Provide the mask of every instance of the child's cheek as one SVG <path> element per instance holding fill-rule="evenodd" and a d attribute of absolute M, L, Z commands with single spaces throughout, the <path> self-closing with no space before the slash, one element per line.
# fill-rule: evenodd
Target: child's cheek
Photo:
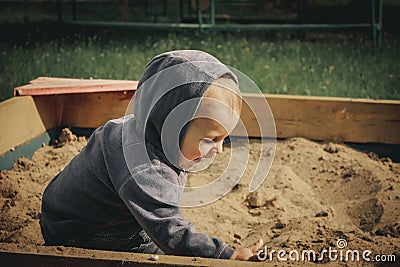
<path fill-rule="evenodd" d="M 199 151 L 201 155 L 201 157 L 209 157 L 213 156 L 214 152 L 213 151 L 215 147 L 215 144 L 213 143 L 200 142 L 199 147 Z"/>

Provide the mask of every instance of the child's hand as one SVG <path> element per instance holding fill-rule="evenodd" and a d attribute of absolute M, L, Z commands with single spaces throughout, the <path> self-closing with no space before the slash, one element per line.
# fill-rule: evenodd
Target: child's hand
<path fill-rule="evenodd" d="M 244 261 L 253 260 L 258 250 L 260 250 L 263 245 L 264 244 L 262 239 L 259 239 L 258 241 L 251 246 L 247 248 L 241 248 L 237 250 L 235 250 L 230 259 L 235 260 L 240 260 Z"/>

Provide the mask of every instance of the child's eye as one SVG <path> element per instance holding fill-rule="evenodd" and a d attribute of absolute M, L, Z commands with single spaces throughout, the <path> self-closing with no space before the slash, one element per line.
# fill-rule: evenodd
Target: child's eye
<path fill-rule="evenodd" d="M 206 138 L 201 140 L 204 141 L 202 142 L 209 144 L 215 143 L 214 142 L 212 139 Z"/>

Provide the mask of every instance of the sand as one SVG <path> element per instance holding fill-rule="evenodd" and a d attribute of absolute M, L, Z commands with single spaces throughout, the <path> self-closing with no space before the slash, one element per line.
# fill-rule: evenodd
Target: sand
<path fill-rule="evenodd" d="M 330 261 L 326 254 L 323 258 L 320 253 L 324 249 L 332 248 L 345 253 L 349 250 L 371 251 L 370 259 L 377 255 L 395 255 L 398 263 L 400 255 L 400 163 L 394 163 L 388 158 L 378 158 L 374 153 L 363 153 L 352 149 L 344 144 L 315 142 L 299 138 L 278 141 L 274 161 L 270 172 L 262 185 L 253 193 L 248 193 L 248 185 L 259 156 L 260 144 L 258 140 L 251 140 L 250 151 L 245 147 L 237 149 L 246 157 L 250 152 L 250 163 L 238 185 L 227 195 L 211 204 L 195 208 L 183 208 L 184 217 L 196 224 L 197 230 L 222 239 L 231 246 L 237 248 L 250 245 L 261 237 L 266 243 L 271 256 L 271 250 L 284 250 L 288 253 L 282 257 L 288 258 L 288 262 L 279 261 L 272 252 L 273 261 L 280 264 L 307 265 L 314 264 L 309 261 L 290 261 L 296 254 L 289 258 L 289 252 L 295 250 L 299 252 L 312 250 L 317 252 L 317 262 L 327 265 L 360 266 L 379 264 L 348 260 Z M 40 247 L 43 243 L 39 225 L 41 199 L 43 191 L 52 178 L 86 145 L 86 138 L 65 137 L 57 146 L 45 146 L 37 150 L 31 159 L 21 158 L 15 163 L 13 170 L 0 172 L 0 248 L 14 245 L 25 246 L 27 251 L 32 247 Z M 223 154 L 219 155 L 211 166 L 205 171 L 189 175 L 188 185 L 192 186 L 204 184 L 214 179 L 224 170 L 229 158 L 231 148 L 227 145 Z M 339 239 L 346 240 L 346 246 L 340 249 L 336 246 Z"/>

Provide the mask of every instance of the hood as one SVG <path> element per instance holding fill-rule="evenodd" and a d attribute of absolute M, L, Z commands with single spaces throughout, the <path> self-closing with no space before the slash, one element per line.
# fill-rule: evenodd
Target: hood
<path fill-rule="evenodd" d="M 157 56 L 148 63 L 143 73 L 138 85 L 134 100 L 134 114 L 136 121 L 136 132 L 146 145 L 150 144 L 160 153 L 166 156 L 169 162 L 176 167 L 179 153 L 179 149 L 189 124 L 196 111 L 202 96 L 212 82 L 221 77 L 229 77 L 237 83 L 237 78 L 228 68 L 217 59 L 209 54 L 202 51 L 192 50 L 179 50 L 165 53 Z"/>

